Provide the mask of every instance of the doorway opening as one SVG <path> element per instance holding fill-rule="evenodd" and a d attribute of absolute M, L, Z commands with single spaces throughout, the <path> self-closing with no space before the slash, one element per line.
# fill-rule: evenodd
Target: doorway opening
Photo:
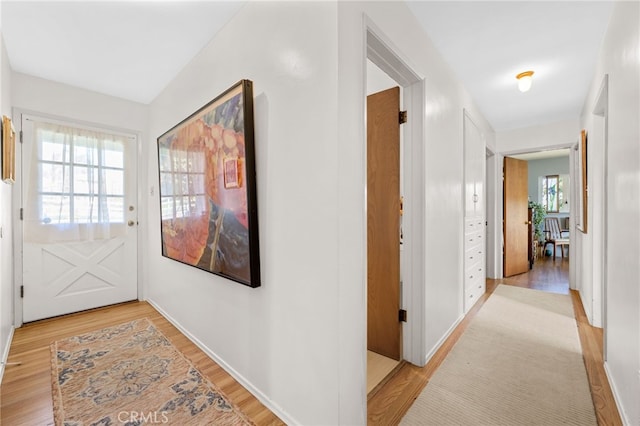
<path fill-rule="evenodd" d="M 549 150 L 509 155 L 504 157 L 503 170 L 503 277 L 507 278 L 526 273 L 535 268 L 536 264 L 548 258 L 559 268 L 566 268 L 569 272 L 570 253 L 574 252 L 572 232 L 573 228 L 572 191 L 576 186 L 573 180 L 572 152 L 568 147 Z M 567 292 L 570 283 L 567 278 Z"/>
<path fill-rule="evenodd" d="M 138 295 L 137 264 L 138 260 L 137 203 L 137 156 L 138 136 L 127 132 L 43 115 L 18 112 L 22 140 L 17 170 L 22 175 L 14 193 L 14 202 L 19 205 L 21 214 L 16 219 L 16 253 L 22 254 L 15 257 L 16 284 L 15 325 L 136 299 Z"/>
<path fill-rule="evenodd" d="M 373 394 L 372 390 L 392 374 L 404 360 L 422 367 L 426 361 L 426 352 L 423 341 L 424 315 L 424 259 L 424 162 L 423 138 L 424 112 L 424 82 L 394 51 L 381 32 L 368 20 L 365 32 L 367 45 L 365 79 L 368 84 L 366 95 L 395 87 L 399 97 L 395 104 L 395 127 L 399 126 L 399 110 L 407 110 L 407 123 L 403 124 L 397 147 L 397 192 L 394 198 L 394 208 L 389 209 L 389 214 L 396 214 L 397 225 L 388 225 L 391 242 L 388 249 L 394 258 L 395 270 L 392 274 L 397 282 L 396 290 L 391 290 L 390 296 L 396 300 L 395 305 L 388 307 L 387 315 L 394 330 L 395 341 L 390 344 L 398 350 L 393 355 L 380 350 L 371 351 L 367 357 L 367 371 L 377 377 L 368 382 L 367 389 L 369 395 Z M 366 189 L 368 204 L 373 190 L 368 181 Z M 367 204 L 367 218 L 378 215 Z M 371 306 L 369 294 L 371 290 L 367 284 L 367 307 Z M 368 146 L 366 150 L 367 170 L 370 165 Z M 379 313 L 368 308 L 368 318 Z M 367 241 L 367 258 L 371 255 Z M 376 355 L 385 355 L 387 359 L 381 359 Z M 384 255 L 380 264 L 385 265 Z"/>

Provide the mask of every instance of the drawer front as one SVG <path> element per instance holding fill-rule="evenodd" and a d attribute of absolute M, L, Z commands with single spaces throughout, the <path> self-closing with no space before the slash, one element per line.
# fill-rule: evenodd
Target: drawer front
<path fill-rule="evenodd" d="M 467 285 L 465 287 L 465 293 L 470 293 L 481 292 L 481 294 L 484 294 L 486 287 L 486 278 L 484 277 L 479 276 Z"/>
<path fill-rule="evenodd" d="M 465 234 L 465 249 L 469 249 L 473 247 L 475 247 L 479 245 L 483 247 L 484 247 L 484 230 L 479 231 L 468 234 Z"/>
<path fill-rule="evenodd" d="M 473 233 L 479 231 L 483 231 L 485 227 L 484 226 L 485 224 L 483 219 L 478 217 L 475 217 L 471 218 L 466 218 L 465 221 L 465 234 Z"/>
<path fill-rule="evenodd" d="M 484 245 L 476 245 L 478 246 L 466 247 L 465 256 L 465 265 L 470 265 L 479 261 L 484 261 Z"/>
<path fill-rule="evenodd" d="M 484 279 L 475 281 L 472 286 L 470 286 L 465 289 L 464 302 L 464 309 L 465 313 L 469 311 L 482 296 L 485 292 L 485 284 Z"/>
<path fill-rule="evenodd" d="M 465 313 L 468 312 L 479 299 L 481 295 L 479 292 L 475 292 L 469 291 L 471 292 L 465 292 L 465 296 L 464 307 Z"/>
<path fill-rule="evenodd" d="M 483 275 L 482 271 L 484 268 L 481 259 L 471 264 L 465 266 L 465 272 L 465 278 L 464 276 L 465 287 L 476 280 Z"/>

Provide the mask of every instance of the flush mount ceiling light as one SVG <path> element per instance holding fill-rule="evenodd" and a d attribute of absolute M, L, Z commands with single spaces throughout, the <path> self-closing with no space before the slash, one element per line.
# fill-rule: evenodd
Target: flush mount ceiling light
<path fill-rule="evenodd" d="M 518 81 L 518 87 L 521 92 L 526 92 L 531 88 L 532 82 L 532 77 L 534 73 L 533 71 L 526 71 L 517 75 L 516 78 Z"/>

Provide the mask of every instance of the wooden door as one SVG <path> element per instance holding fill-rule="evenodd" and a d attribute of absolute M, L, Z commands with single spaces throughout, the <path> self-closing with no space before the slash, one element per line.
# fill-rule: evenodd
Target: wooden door
<path fill-rule="evenodd" d="M 400 95 L 399 86 L 367 97 L 367 204 L 368 308 L 368 349 L 372 351 L 397 360 L 401 360 L 401 324 L 399 320 L 400 296 L 400 133 L 399 115 Z"/>
<path fill-rule="evenodd" d="M 22 187 L 24 208 L 23 234 L 23 321 L 27 322 L 137 299 L 137 223 L 136 136 L 112 135 L 75 127 L 66 123 L 52 122 L 36 117 L 22 117 L 24 183 Z"/>
<path fill-rule="evenodd" d="M 529 271 L 528 250 L 528 231 L 529 227 L 528 214 L 528 163 L 523 160 L 505 157 L 504 162 L 504 198 L 503 202 L 504 210 L 504 276 L 508 277 Z"/>

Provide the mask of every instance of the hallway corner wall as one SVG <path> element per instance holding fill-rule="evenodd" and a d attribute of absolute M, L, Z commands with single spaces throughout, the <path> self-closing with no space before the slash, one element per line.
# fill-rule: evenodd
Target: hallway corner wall
<path fill-rule="evenodd" d="M 615 2 L 611 20 L 598 59 L 591 87 L 585 102 L 581 123 L 589 135 L 588 146 L 589 222 L 590 242 L 594 252 L 593 257 L 582 259 L 582 276 L 589 276 L 600 272 L 592 266 L 601 260 L 604 253 L 602 249 L 606 242 L 606 284 L 604 313 L 605 365 L 609 381 L 625 424 L 636 426 L 640 424 L 640 326 L 640 237 L 640 121 L 640 37 L 640 2 Z M 604 138 L 603 125 L 592 115 L 604 76 L 608 74 L 608 130 L 607 134 L 608 154 L 606 166 L 604 160 Z M 607 171 L 607 187 L 601 184 Z M 606 220 L 603 205 L 606 193 Z"/>
<path fill-rule="evenodd" d="M 2 234 L 0 241 L 0 362 L 4 362 L 8 355 L 9 345 L 13 330 L 14 318 L 13 265 L 14 261 L 13 250 L 13 215 L 12 186 L 0 181 L 0 226 Z M 0 115 L 12 116 L 11 93 L 11 75 L 12 71 L 7 54 L 3 38 L 0 33 Z M 0 367 L 0 382 L 4 371 L 4 363 Z"/>

